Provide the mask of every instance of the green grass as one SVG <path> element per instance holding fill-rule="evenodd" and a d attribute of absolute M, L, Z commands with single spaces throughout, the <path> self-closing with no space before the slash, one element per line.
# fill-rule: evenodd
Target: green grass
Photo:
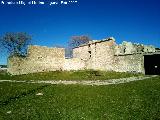
<path fill-rule="evenodd" d="M 0 83 L 0 120 L 20 120 L 24 119 L 41 120 L 83 120 L 81 119 L 90 120 L 150 120 L 156 120 L 160 119 L 160 77 L 156 77 L 141 81 L 137 81 L 123 84 L 112 85 L 106 86 L 96 86 L 74 85 L 58 85 L 40 84 L 18 83 L 10 83 L 6 82 Z M 41 92 L 45 95 L 41 96 L 36 96 L 36 93 L 38 93 Z M 6 111 L 11 111 L 10 115 Z"/>
<path fill-rule="evenodd" d="M 141 74 L 126 73 L 118 72 L 110 72 L 100 71 L 88 70 L 85 70 L 81 71 L 61 71 L 47 72 L 35 73 L 23 75 L 16 75 L 12 76 L 4 72 L 1 72 L 0 75 L 0 80 L 8 79 L 15 80 L 104 80 L 111 79 L 122 78 L 136 76 L 143 75 Z"/>

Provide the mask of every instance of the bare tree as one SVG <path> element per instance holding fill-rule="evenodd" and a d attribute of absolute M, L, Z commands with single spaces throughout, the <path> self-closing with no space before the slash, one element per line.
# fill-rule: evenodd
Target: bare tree
<path fill-rule="evenodd" d="M 27 51 L 27 47 L 31 42 L 31 36 L 23 32 L 18 32 L 16 33 L 11 32 L 4 34 L 5 35 L 0 38 L 0 45 L 1 49 L 5 49 L 9 54 L 10 55 L 26 55 Z"/>
<path fill-rule="evenodd" d="M 89 43 L 90 40 L 91 42 L 91 38 L 90 37 L 86 35 L 81 35 L 83 36 L 72 36 L 71 39 L 68 44 L 68 48 L 66 48 L 66 57 L 72 57 L 73 52 L 73 48 L 80 46 L 80 45 Z"/>
<path fill-rule="evenodd" d="M 69 40 L 69 45 L 72 49 L 73 48 L 80 46 L 80 45 L 89 43 L 89 41 L 91 41 L 90 37 L 85 35 L 81 35 L 83 36 L 72 36 L 70 42 Z"/>

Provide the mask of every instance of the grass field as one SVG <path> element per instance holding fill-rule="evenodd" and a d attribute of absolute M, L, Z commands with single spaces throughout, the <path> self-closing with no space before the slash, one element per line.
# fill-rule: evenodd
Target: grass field
<path fill-rule="evenodd" d="M 122 72 L 110 72 L 100 71 L 88 70 L 84 70 L 82 71 L 59 71 L 49 72 L 35 73 L 23 75 L 16 75 L 12 76 L 8 74 L 5 72 L 0 72 L 0 80 L 5 80 L 9 79 L 14 80 L 105 80 L 110 79 L 123 78 L 135 76 L 139 76 L 143 74 L 124 73 Z"/>
<path fill-rule="evenodd" d="M 160 119 L 160 77 L 153 78 L 147 79 L 146 80 L 114 85 L 104 86 L 96 86 L 74 85 L 60 85 L 40 84 L 18 83 L 14 83 L 4 82 L 0 83 L 0 120 L 26 120 L 24 119 L 33 120 L 84 120 L 130 120 L 156 120 Z M 37 96 L 36 93 L 43 93 L 43 96 Z"/>

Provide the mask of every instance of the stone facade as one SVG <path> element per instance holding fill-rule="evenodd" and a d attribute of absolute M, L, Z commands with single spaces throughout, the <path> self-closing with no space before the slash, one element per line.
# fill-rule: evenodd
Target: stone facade
<path fill-rule="evenodd" d="M 132 44 L 134 43 L 124 41 L 122 44 L 118 45 L 116 44 L 115 40 L 112 36 L 111 38 L 105 39 L 99 41 L 95 40 L 91 41 L 87 44 L 81 45 L 80 46 L 73 49 L 73 58 L 67 59 L 65 59 L 65 49 L 63 48 L 52 48 L 37 46 L 29 46 L 28 50 L 28 54 L 27 57 L 17 57 L 15 56 L 8 58 L 8 72 L 14 75 L 24 74 L 38 72 L 48 71 L 65 70 L 82 70 L 86 69 L 101 70 L 107 71 L 128 72 L 135 72 L 144 73 L 144 53 L 154 53 L 156 49 L 152 46 L 148 46 L 140 44 Z"/>
<path fill-rule="evenodd" d="M 82 60 L 86 61 L 86 69 L 104 70 L 111 70 L 113 59 L 114 61 L 114 51 L 115 41 L 113 40 L 106 40 L 108 39 L 101 41 L 91 42 L 87 45 L 82 46 L 78 47 L 73 50 L 73 56 Z"/>
<path fill-rule="evenodd" d="M 144 47 L 145 46 L 137 44 L 133 44 L 130 42 L 123 41 L 122 44 L 118 45 L 115 43 L 115 39 L 114 38 L 110 38 L 102 41 L 97 41 L 90 43 L 87 45 L 83 45 L 74 49 L 73 52 L 73 56 L 86 61 L 86 68 L 88 69 L 101 70 L 108 71 L 127 72 L 133 72 L 144 73 L 144 59 L 143 55 L 144 51 Z M 149 47 L 150 49 L 150 51 L 155 52 L 155 48 L 153 47 Z"/>

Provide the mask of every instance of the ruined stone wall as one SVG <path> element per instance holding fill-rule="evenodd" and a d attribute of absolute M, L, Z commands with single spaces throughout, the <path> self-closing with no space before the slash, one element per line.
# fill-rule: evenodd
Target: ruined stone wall
<path fill-rule="evenodd" d="M 26 65 L 27 66 L 27 64 L 25 64 L 25 61 L 26 59 L 22 57 L 13 56 L 8 58 L 8 63 L 7 63 L 8 65 L 8 69 L 7 70 L 10 74 L 15 75 L 19 75 L 17 74 L 23 73 L 23 70 L 24 72 L 26 68 L 22 67 Z M 25 69 L 22 69 L 23 68 Z"/>
<path fill-rule="evenodd" d="M 52 48 L 36 46 L 29 46 L 28 51 L 28 53 L 27 57 L 19 57 L 13 56 L 15 57 L 10 57 L 8 60 L 8 72 L 15 75 L 22 74 L 32 73 L 36 72 L 49 71 L 61 70 L 63 69 L 63 65 L 65 60 L 64 53 L 65 53 L 63 48 Z"/>
<path fill-rule="evenodd" d="M 111 39 L 112 40 L 99 41 L 101 42 L 97 41 L 92 43 L 92 41 L 90 44 L 76 48 L 73 51 L 73 56 L 74 58 L 78 58 L 85 61 L 86 65 L 86 69 L 104 70 L 110 70 L 112 69 L 112 65 L 111 65 L 114 59 L 114 53 L 115 41 Z"/>
<path fill-rule="evenodd" d="M 150 45 L 137 44 L 125 41 L 123 41 L 122 44 L 116 45 L 115 48 L 115 55 L 118 55 L 131 54 L 146 53 L 152 53 L 156 52 L 156 50 L 154 46 Z"/>
<path fill-rule="evenodd" d="M 77 48 L 76 49 L 74 53 L 78 55 L 73 55 L 76 57 L 82 58 L 86 60 L 86 69 L 103 70 L 108 71 L 127 72 L 137 72 L 144 73 L 144 59 L 143 54 L 137 53 L 136 49 L 132 43 L 128 42 L 129 43 L 125 42 L 123 44 L 125 45 L 119 47 L 117 52 L 116 46 L 117 48 L 117 46 L 114 40 L 109 40 L 107 41 L 97 42 L 90 44 L 90 45 Z M 123 50 L 123 46 L 124 46 L 124 49 L 126 50 Z M 121 50 L 123 51 L 120 51 Z"/>
<path fill-rule="evenodd" d="M 134 54 L 130 55 L 123 55 L 115 56 L 114 63 L 111 65 L 113 65 L 112 69 L 113 67 L 113 71 L 122 72 L 131 72 L 144 73 L 144 58 L 143 54 Z"/>
<path fill-rule="evenodd" d="M 68 70 L 66 71 L 75 70 L 82 70 L 86 69 L 86 65 L 85 61 L 82 60 L 78 58 L 73 58 L 69 59 L 65 59 L 65 64 L 64 62 L 63 70 Z"/>
<path fill-rule="evenodd" d="M 116 45 L 115 41 L 112 37 L 108 39 L 103 40 L 105 41 L 91 41 L 89 44 L 78 47 L 73 50 L 73 58 L 69 59 L 65 59 L 65 52 L 64 48 L 52 48 L 36 46 L 29 46 L 28 51 L 27 57 L 20 57 L 14 56 L 9 58 L 8 61 L 8 72 L 14 75 L 25 74 L 30 73 L 47 71 L 64 70 L 82 70 L 87 69 L 102 70 L 107 71 L 128 72 L 137 72 L 144 73 L 144 60 L 143 53 L 146 53 L 155 52 L 155 48 L 152 46 L 146 46 L 133 44 L 129 42 L 124 42 L 120 45 Z"/>
<path fill-rule="evenodd" d="M 89 46 L 87 45 L 79 47 L 73 49 L 73 58 L 78 58 L 85 61 L 88 60 L 90 55 L 89 50 Z"/>
<path fill-rule="evenodd" d="M 112 68 L 112 63 L 114 59 L 114 50 L 115 42 L 112 40 L 108 41 L 106 41 L 98 43 L 92 44 L 91 47 L 91 56 L 88 62 L 87 67 L 87 68 L 91 69 L 102 70 L 111 70 Z"/>

